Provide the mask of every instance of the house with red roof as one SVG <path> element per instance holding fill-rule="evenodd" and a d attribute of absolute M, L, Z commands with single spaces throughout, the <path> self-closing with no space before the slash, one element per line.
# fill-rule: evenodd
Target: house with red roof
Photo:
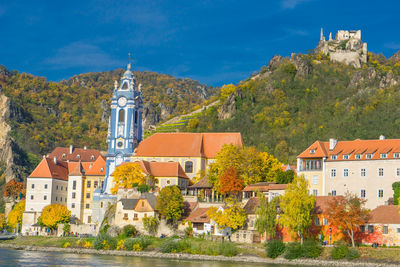
<path fill-rule="evenodd" d="M 382 205 L 388 204 L 393 195 L 392 184 L 400 180 L 400 139 L 386 139 L 382 135 L 379 139 L 367 140 L 339 141 L 331 138 L 328 142 L 317 141 L 297 156 L 297 171 L 298 175 L 303 175 L 309 182 L 310 192 L 316 196 L 339 195 L 343 195 L 347 192 L 355 194 L 362 198 L 367 200 L 366 207 L 372 209 Z"/>

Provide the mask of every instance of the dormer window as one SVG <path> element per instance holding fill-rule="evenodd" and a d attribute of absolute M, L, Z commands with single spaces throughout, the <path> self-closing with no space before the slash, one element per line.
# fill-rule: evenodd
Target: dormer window
<path fill-rule="evenodd" d="M 386 159 L 388 157 L 388 153 L 381 153 L 380 156 L 381 159 Z"/>
<path fill-rule="evenodd" d="M 373 154 L 367 154 L 366 157 L 368 159 L 372 159 Z"/>
<path fill-rule="evenodd" d="M 362 154 L 356 154 L 355 157 L 357 159 L 361 159 L 362 158 Z"/>
<path fill-rule="evenodd" d="M 91 160 L 94 160 L 95 158 L 93 154 L 91 157 Z"/>
<path fill-rule="evenodd" d="M 394 153 L 393 156 L 395 158 L 400 158 L 400 153 Z"/>
<path fill-rule="evenodd" d="M 104 168 L 99 169 L 101 170 L 102 173 L 104 170 Z"/>
<path fill-rule="evenodd" d="M 331 160 L 336 160 L 337 159 L 337 155 L 331 155 Z"/>
<path fill-rule="evenodd" d="M 78 153 L 77 158 L 80 159 L 80 155 Z"/>
<path fill-rule="evenodd" d="M 350 159 L 349 158 L 349 155 L 343 155 L 343 159 L 346 160 Z"/>
<path fill-rule="evenodd" d="M 62 158 L 65 158 L 66 156 L 65 152 L 62 156 Z"/>
<path fill-rule="evenodd" d="M 315 149 L 310 149 L 310 154 L 315 154 Z"/>

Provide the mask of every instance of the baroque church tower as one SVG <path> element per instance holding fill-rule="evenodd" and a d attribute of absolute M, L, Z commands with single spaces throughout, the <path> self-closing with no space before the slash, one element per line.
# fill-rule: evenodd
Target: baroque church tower
<path fill-rule="evenodd" d="M 142 124 L 143 101 L 142 98 L 141 86 L 139 84 L 139 89 L 137 90 L 135 78 L 131 70 L 131 64 L 129 63 L 125 72 L 119 84 L 116 80 L 112 97 L 111 108 L 111 115 L 109 119 L 108 133 L 107 137 L 108 149 L 106 164 L 106 172 L 105 185 L 102 193 L 109 194 L 113 183 L 112 178 L 109 176 L 114 172 L 115 168 L 123 162 L 128 162 L 142 138 L 143 133 Z"/>

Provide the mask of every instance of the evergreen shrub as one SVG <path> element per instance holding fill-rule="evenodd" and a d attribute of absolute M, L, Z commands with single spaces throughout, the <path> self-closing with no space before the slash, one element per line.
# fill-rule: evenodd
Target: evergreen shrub
<path fill-rule="evenodd" d="M 115 249 L 117 241 L 112 237 L 106 233 L 99 233 L 94 241 L 93 247 L 98 250 L 103 249 Z"/>
<path fill-rule="evenodd" d="M 266 251 L 268 257 L 271 258 L 276 258 L 284 253 L 286 247 L 284 243 L 280 240 L 272 240 L 268 242 L 266 246 L 267 246 Z"/>
<path fill-rule="evenodd" d="M 310 240 L 308 240 L 304 242 L 302 249 L 302 256 L 306 258 L 316 258 L 320 256 L 322 252 L 322 247 L 320 243 L 316 241 Z"/>
<path fill-rule="evenodd" d="M 123 234 L 127 237 L 133 237 L 135 236 L 137 232 L 136 228 L 132 225 L 127 225 L 123 227 Z"/>
<path fill-rule="evenodd" d="M 223 255 L 229 257 L 231 257 L 237 255 L 238 251 L 237 252 L 237 247 L 233 244 L 229 242 L 220 243 L 220 244 L 218 248 L 218 253 L 219 255 Z"/>
<path fill-rule="evenodd" d="M 336 260 L 338 259 L 342 259 L 347 257 L 349 253 L 349 249 L 347 245 L 345 244 L 337 244 L 339 245 L 335 245 L 333 249 L 331 251 L 331 257 Z"/>
<path fill-rule="evenodd" d="M 294 243 L 289 243 L 287 246 L 286 251 L 284 255 L 284 258 L 289 260 L 296 259 L 302 257 L 303 253 L 303 250 L 301 244 L 296 242 L 292 242 Z"/>
<path fill-rule="evenodd" d="M 348 253 L 346 257 L 348 260 L 352 260 L 360 257 L 358 250 L 355 248 L 350 248 L 348 251 Z"/>

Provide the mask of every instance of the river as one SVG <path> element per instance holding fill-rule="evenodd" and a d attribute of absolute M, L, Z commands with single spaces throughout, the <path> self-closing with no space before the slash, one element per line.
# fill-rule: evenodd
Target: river
<path fill-rule="evenodd" d="M 237 267 L 241 266 L 252 267 L 287 267 L 290 265 L 283 265 L 267 264 L 224 262 L 203 261 L 177 260 L 155 258 L 114 256 L 83 254 L 60 253 L 56 252 L 44 252 L 6 249 L 0 248 L 0 266 L 131 266 L 144 267 L 148 266 L 153 267 L 206 267 Z"/>

